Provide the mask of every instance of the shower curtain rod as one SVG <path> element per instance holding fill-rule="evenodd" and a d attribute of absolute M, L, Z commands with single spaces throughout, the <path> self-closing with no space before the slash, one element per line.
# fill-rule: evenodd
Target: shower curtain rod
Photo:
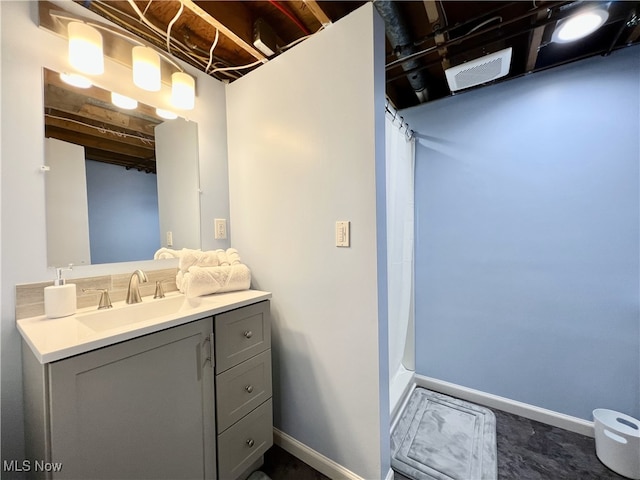
<path fill-rule="evenodd" d="M 399 113 L 397 109 L 392 106 L 388 98 L 387 97 L 385 104 L 385 111 L 392 115 L 394 123 L 397 117 L 400 121 L 400 125 L 398 127 L 401 132 L 404 127 L 406 139 L 410 140 L 414 138 L 415 132 L 411 129 L 409 125 Z"/>

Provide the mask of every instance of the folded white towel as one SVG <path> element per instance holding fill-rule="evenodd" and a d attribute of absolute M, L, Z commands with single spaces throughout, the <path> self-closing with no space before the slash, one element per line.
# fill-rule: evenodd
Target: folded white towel
<path fill-rule="evenodd" d="M 227 259 L 230 265 L 240 264 L 241 260 L 240 256 L 238 252 L 235 248 L 230 248 L 226 250 Z"/>
<path fill-rule="evenodd" d="M 248 267 L 242 263 L 233 265 L 212 267 L 202 267 L 194 266 L 190 268 L 188 272 L 184 274 L 182 284 L 184 292 L 189 298 L 210 294 L 249 289 L 251 280 L 251 273 Z"/>
<path fill-rule="evenodd" d="M 184 273 L 180 270 L 178 270 L 178 272 L 176 276 L 176 285 L 178 289 L 181 293 L 184 293 L 183 285 L 184 283 Z"/>
<path fill-rule="evenodd" d="M 207 251 L 183 249 L 179 264 L 179 269 L 185 273 L 193 266 L 206 267 L 214 267 L 220 265 L 218 258 L 219 252 L 223 252 L 223 250 Z"/>
<path fill-rule="evenodd" d="M 170 249 L 165 247 L 163 247 L 156 251 L 154 255 L 154 259 L 160 259 L 179 258 L 181 254 L 181 252 L 177 250 Z"/>

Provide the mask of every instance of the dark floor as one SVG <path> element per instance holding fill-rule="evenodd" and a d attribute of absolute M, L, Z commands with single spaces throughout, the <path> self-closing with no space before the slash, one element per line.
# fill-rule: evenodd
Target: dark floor
<path fill-rule="evenodd" d="M 497 426 L 498 480 L 626 480 L 609 469 L 596 458 L 594 440 L 595 439 L 497 410 L 493 410 L 496 415 Z M 275 445 L 265 456 L 265 464 L 262 470 L 270 476 L 272 480 L 329 480 L 321 474 Z M 405 476 L 395 473 L 395 480 L 406 480 Z"/>

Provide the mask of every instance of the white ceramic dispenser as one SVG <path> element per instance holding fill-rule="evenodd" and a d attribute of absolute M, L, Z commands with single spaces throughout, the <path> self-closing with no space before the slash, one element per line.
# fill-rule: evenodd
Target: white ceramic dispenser
<path fill-rule="evenodd" d="M 58 318 L 73 315 L 76 311 L 77 306 L 76 297 L 76 284 L 67 284 L 65 280 L 62 276 L 64 270 L 71 270 L 71 264 L 68 268 L 56 268 L 56 278 L 53 285 L 44 288 L 44 300 L 45 314 L 47 318 Z"/>

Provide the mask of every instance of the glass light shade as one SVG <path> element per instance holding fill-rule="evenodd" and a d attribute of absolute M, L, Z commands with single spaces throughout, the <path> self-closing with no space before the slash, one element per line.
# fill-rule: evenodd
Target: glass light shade
<path fill-rule="evenodd" d="M 117 93 L 112 91 L 111 95 L 111 99 L 113 104 L 121 108 L 131 110 L 137 108 L 138 104 L 137 100 L 131 98 Z"/>
<path fill-rule="evenodd" d="M 172 74 L 172 93 L 171 102 L 174 107 L 185 110 L 193 110 L 195 103 L 195 81 L 193 77 L 183 72 L 177 72 Z"/>
<path fill-rule="evenodd" d="M 149 91 L 159 91 L 161 87 L 161 81 L 160 58 L 158 54 L 152 49 L 144 46 L 137 46 L 132 49 L 133 78 L 134 84 L 140 88 Z"/>
<path fill-rule="evenodd" d="M 584 37 L 594 32 L 604 24 L 608 18 L 608 11 L 598 8 L 579 13 L 559 22 L 552 36 L 552 41 L 559 43 L 565 43 L 574 41 Z"/>
<path fill-rule="evenodd" d="M 60 73 L 61 80 L 68 84 L 78 88 L 82 88 L 84 89 L 92 87 L 92 82 L 87 78 L 78 74 L 72 73 L 73 74 L 65 73 Z"/>
<path fill-rule="evenodd" d="M 173 112 L 166 110 L 158 108 L 156 110 L 157 115 L 163 118 L 168 120 L 172 120 L 177 118 L 177 114 Z"/>
<path fill-rule="evenodd" d="M 86 24 L 78 22 L 70 22 L 67 27 L 68 39 L 68 55 L 70 64 L 76 69 L 83 73 L 91 75 L 98 75 L 104 73 L 104 64 L 102 36 L 96 29 Z"/>

